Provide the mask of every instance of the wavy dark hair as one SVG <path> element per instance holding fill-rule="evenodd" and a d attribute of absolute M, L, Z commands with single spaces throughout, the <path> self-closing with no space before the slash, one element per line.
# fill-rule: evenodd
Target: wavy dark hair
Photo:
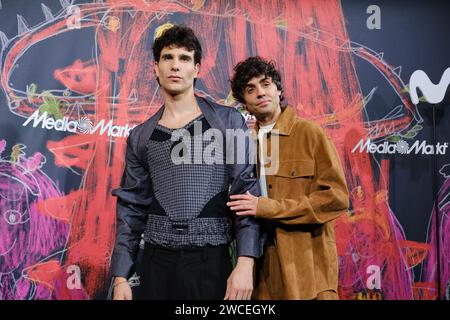
<path fill-rule="evenodd" d="M 231 80 L 230 80 L 232 92 L 233 97 L 238 101 L 245 104 L 244 96 L 243 94 L 246 87 L 249 81 L 254 77 L 258 77 L 262 75 L 266 77 L 270 77 L 275 85 L 277 86 L 277 89 L 281 91 L 280 100 L 281 102 L 284 99 L 280 73 L 276 70 L 274 62 L 266 60 L 258 56 L 253 56 L 255 57 L 250 57 L 245 60 L 240 62 L 233 68 L 234 74 Z"/>
<path fill-rule="evenodd" d="M 154 40 L 153 47 L 152 47 L 154 59 L 155 61 L 159 62 L 161 52 L 163 48 L 173 46 L 185 48 L 189 51 L 194 51 L 194 64 L 201 63 L 202 55 L 202 49 L 200 43 L 198 39 L 191 28 L 181 25 L 174 25 L 174 26 L 164 31 L 161 36 Z"/>

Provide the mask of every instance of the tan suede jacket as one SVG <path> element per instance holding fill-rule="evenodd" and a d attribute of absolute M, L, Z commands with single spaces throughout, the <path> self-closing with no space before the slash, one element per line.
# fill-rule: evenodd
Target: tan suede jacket
<path fill-rule="evenodd" d="M 268 198 L 260 197 L 258 203 L 256 217 L 270 220 L 275 229 L 274 244 L 266 247 L 255 290 L 255 298 L 260 299 L 315 299 L 320 292 L 327 291 L 337 292 L 338 280 L 338 261 L 333 224 L 333 220 L 346 212 L 349 205 L 349 196 L 340 160 L 333 144 L 319 125 L 307 120 L 300 119 L 291 107 L 286 107 L 268 137 L 267 154 L 264 165 L 267 173 L 273 173 L 266 176 Z M 279 148 L 275 151 L 270 140 L 279 138 Z"/>

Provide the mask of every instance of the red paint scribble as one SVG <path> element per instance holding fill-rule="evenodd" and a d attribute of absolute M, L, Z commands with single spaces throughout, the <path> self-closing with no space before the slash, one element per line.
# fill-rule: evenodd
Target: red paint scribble
<path fill-rule="evenodd" d="M 51 290 L 53 290 L 53 281 L 57 279 L 61 276 L 62 271 L 61 266 L 59 261 L 54 260 L 50 260 L 50 261 L 33 265 L 24 270 L 28 278 L 32 281 L 43 284 Z"/>
<path fill-rule="evenodd" d="M 96 67 L 93 61 L 82 62 L 82 61 L 78 59 L 70 66 L 66 67 L 63 69 L 56 69 L 54 72 L 54 77 L 71 90 L 81 94 L 90 94 L 95 92 L 96 88 Z"/>
<path fill-rule="evenodd" d="M 79 102 L 94 125 L 103 120 L 111 120 L 118 126 L 138 124 L 152 115 L 162 102 L 151 67 L 153 60 L 149 44 L 157 27 L 174 19 L 193 28 L 203 43 L 204 54 L 199 83 L 213 99 L 224 102 L 229 94 L 229 77 L 235 64 L 250 55 L 259 55 L 276 61 L 282 75 L 286 99 L 302 117 L 313 119 L 323 125 L 335 143 L 345 169 L 348 186 L 351 191 L 352 210 L 335 223 L 340 266 L 339 293 L 342 299 L 374 298 L 379 299 L 409 299 L 434 296 L 424 289 L 432 280 L 421 283 L 413 283 L 411 267 L 421 262 L 428 256 L 429 245 L 407 242 L 400 225 L 388 204 L 389 162 L 383 161 L 379 170 L 368 154 L 351 152 L 360 139 L 382 138 L 391 133 L 407 129 L 419 116 L 406 98 L 401 81 L 392 68 L 375 55 L 366 50 L 351 49 L 340 4 L 338 0 L 273 1 L 265 0 L 258 3 L 243 0 L 232 4 L 228 1 L 174 1 L 112 0 L 99 4 L 79 4 L 83 17 L 89 16 L 89 20 L 81 20 L 81 28 L 95 28 L 97 58 L 93 61 L 82 62 L 77 60 L 67 67 L 55 71 L 55 77 L 68 88 L 79 93 L 92 95 L 95 99 L 85 100 L 75 97 L 57 97 L 66 102 L 61 107 L 61 112 L 75 120 L 74 114 L 67 115 L 71 106 Z M 109 192 L 118 186 L 123 166 L 125 147 L 124 139 L 98 134 L 85 135 L 74 134 L 59 141 L 49 141 L 47 147 L 55 156 L 57 166 L 80 170 L 83 174 L 81 188 L 68 195 L 38 203 L 39 208 L 64 209 L 70 211 L 57 217 L 64 221 L 69 221 L 71 228 L 64 265 L 78 265 L 82 270 L 88 296 L 92 297 L 101 292 L 109 282 L 109 259 L 115 239 L 115 200 Z M 367 125 L 363 115 L 364 100 L 354 68 L 354 55 L 364 58 L 383 74 L 401 98 L 409 113 L 400 119 L 382 121 L 373 126 Z M 2 85 L 12 110 L 22 116 L 29 115 L 37 109 L 42 98 L 38 96 L 30 101 L 27 96 L 21 96 L 9 86 L 8 77 L 19 57 L 36 43 L 63 32 L 71 32 L 66 27 L 66 18 L 59 18 L 52 24 L 42 26 L 19 38 L 7 53 L 1 76 Z M 369 288 L 368 271 L 371 266 L 379 266 L 380 288 Z M 55 288 L 60 297 L 71 298 L 61 280 Z M 119 21 L 114 30 L 103 27 L 103 19 Z"/>

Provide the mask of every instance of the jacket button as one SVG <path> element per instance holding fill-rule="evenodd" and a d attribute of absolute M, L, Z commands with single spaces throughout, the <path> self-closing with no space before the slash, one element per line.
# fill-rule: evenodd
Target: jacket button
<path fill-rule="evenodd" d="M 292 171 L 291 174 L 291 176 L 295 176 L 296 175 L 296 171 Z"/>
<path fill-rule="evenodd" d="M 268 188 L 271 189 L 272 189 L 272 184 L 268 184 Z"/>
<path fill-rule="evenodd" d="M 253 172 L 251 172 L 250 175 L 251 178 L 255 177 L 254 176 Z"/>

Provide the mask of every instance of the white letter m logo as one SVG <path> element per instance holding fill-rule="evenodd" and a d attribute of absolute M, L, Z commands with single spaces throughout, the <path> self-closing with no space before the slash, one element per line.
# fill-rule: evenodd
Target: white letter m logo
<path fill-rule="evenodd" d="M 444 97 L 448 87 L 450 84 L 450 68 L 447 68 L 444 72 L 440 81 L 437 85 L 433 84 L 427 75 L 423 70 L 417 70 L 411 75 L 409 83 L 410 95 L 412 101 L 416 106 L 419 102 L 419 97 L 418 99 L 417 89 L 421 90 L 427 102 L 436 104 L 441 102 Z"/>

